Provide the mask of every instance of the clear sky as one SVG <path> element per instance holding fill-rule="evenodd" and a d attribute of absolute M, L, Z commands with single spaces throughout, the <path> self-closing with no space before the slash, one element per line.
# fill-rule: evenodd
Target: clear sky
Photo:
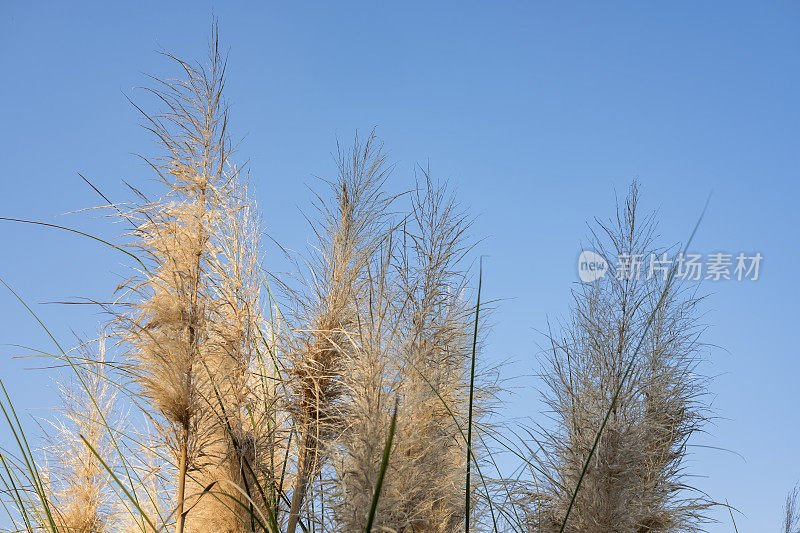
<path fill-rule="evenodd" d="M 696 442 L 688 468 L 711 498 L 735 505 L 740 532 L 777 531 L 785 494 L 800 479 L 798 393 L 798 228 L 799 164 L 800 2 L 668 2 L 426 3 L 320 3 L 312 5 L 149 2 L 57 4 L 6 2 L 0 8 L 1 124 L 0 215 L 64 224 L 111 238 L 123 228 L 89 215 L 64 213 L 98 204 L 99 199 L 75 174 L 81 171 L 115 201 L 130 199 L 121 179 L 148 189 L 149 172 L 132 153 L 153 154 L 154 146 L 125 95 L 146 106 L 153 104 L 140 89 L 149 74 L 172 75 L 172 65 L 156 52 L 164 48 L 187 59 L 204 56 L 212 13 L 218 17 L 223 43 L 230 50 L 228 89 L 232 129 L 250 169 L 268 230 L 280 242 L 299 249 L 310 236 L 299 209 L 308 209 L 313 176 L 331 176 L 335 143 L 376 126 L 396 166 L 393 183 L 400 189 L 411 184 L 415 162 L 428 163 L 436 176 L 448 178 L 476 219 L 475 236 L 486 237 L 476 252 L 485 254 L 485 297 L 501 299 L 485 355 L 491 361 L 512 360 L 505 372 L 516 379 L 508 416 L 542 417 L 533 378 L 547 320 L 566 316 L 587 220 L 613 215 L 615 199 L 635 177 L 640 181 L 644 208 L 659 210 L 665 244 L 686 238 L 708 194 L 713 191 L 710 207 L 692 248 L 700 252 L 761 253 L 764 258 L 759 281 L 707 283 L 706 374 L 716 376 L 711 385 L 717 419 Z M 125 273 L 124 257 L 87 240 L 50 230 L 0 223 L 0 276 L 20 292 L 65 343 L 95 334 L 104 317 L 89 307 L 46 304 L 81 297 L 105 301 Z M 11 358 L 24 352 L 14 344 L 50 350 L 47 338 L 7 291 L 0 294 L 0 370 L 18 404 L 35 416 L 56 403 L 47 372 L 26 369 L 39 363 Z M 732 531 L 726 509 L 717 509 L 711 531 Z M 284 268 L 276 254 L 267 256 L 267 268 Z"/>

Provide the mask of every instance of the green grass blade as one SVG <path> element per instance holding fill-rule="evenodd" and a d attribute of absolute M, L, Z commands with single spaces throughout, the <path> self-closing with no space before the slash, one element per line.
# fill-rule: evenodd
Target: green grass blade
<path fill-rule="evenodd" d="M 27 471 L 46 516 L 48 522 L 53 531 L 56 531 L 56 525 L 50 507 L 45 488 L 23 429 L 2 379 L 0 379 L 0 387 L 5 397 L 6 402 L 0 401 L 0 407 L 16 441 L 21 453 Z"/>
<path fill-rule="evenodd" d="M 22 223 L 37 225 L 58 229 L 74 233 L 97 241 L 128 255 L 139 263 L 148 275 L 150 272 L 141 260 L 135 255 L 122 248 L 100 238 L 84 232 L 71 228 L 54 224 L 37 221 L 34 221 L 4 217 L 0 217 L 0 221 L 4 221 Z"/>
<path fill-rule="evenodd" d="M 479 271 L 479 279 L 475 315 L 473 337 L 470 370 L 470 379 L 469 398 L 467 428 L 467 444 L 465 506 L 465 532 L 469 533 L 471 496 L 471 474 L 473 411 L 474 387 L 475 374 L 476 352 L 478 334 L 480 303 L 482 280 L 482 259 L 481 257 Z"/>
<path fill-rule="evenodd" d="M 394 409 L 390 425 L 388 437 L 384 448 L 381 466 L 372 501 L 365 529 L 366 533 L 371 533 L 374 520 L 386 471 L 388 467 L 389 458 L 395 431 L 398 408 L 398 400 L 396 400 Z"/>
<path fill-rule="evenodd" d="M 4 455 L 0 452 L 0 460 L 8 478 L 2 477 L 3 483 L 6 488 L 6 492 L 12 495 L 14 503 L 28 530 L 34 530 L 29 518 L 26 506 L 19 489 L 14 481 L 15 476 L 12 470 L 13 466 L 8 463 Z M 17 523 L 3 501 L 4 509 L 9 517 L 17 528 Z"/>
<path fill-rule="evenodd" d="M 158 532 L 158 528 L 153 523 L 141 507 L 137 499 L 128 489 L 94 448 L 86 439 L 83 435 L 79 435 L 80 438 L 95 456 L 104 468 L 106 470 L 128 499 L 135 507 L 139 512 L 142 517 L 153 530 L 154 532 Z"/>

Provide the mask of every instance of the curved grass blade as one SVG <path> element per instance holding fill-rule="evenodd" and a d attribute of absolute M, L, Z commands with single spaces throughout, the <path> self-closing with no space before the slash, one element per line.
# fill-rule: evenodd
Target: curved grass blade
<path fill-rule="evenodd" d="M 398 408 L 398 401 L 396 398 L 393 414 L 391 420 L 389 432 L 383 453 L 381 467 L 375 489 L 365 529 L 366 533 L 371 533 L 372 528 L 380 496 L 381 490 L 388 464 L 391 451 L 392 443 L 395 431 Z"/>
<path fill-rule="evenodd" d="M 5 397 L 5 402 L 0 401 L 0 408 L 3 412 L 4 416 L 21 452 L 25 467 L 30 476 L 30 480 L 44 510 L 48 523 L 54 532 L 57 530 L 48 499 L 45 491 L 45 487 L 23 429 L 2 379 L 0 379 L 0 387 Z"/>
<path fill-rule="evenodd" d="M 470 377 L 469 400 L 468 413 L 466 474 L 465 507 L 465 533 L 469 533 L 471 496 L 471 471 L 473 411 L 474 387 L 475 373 L 476 351 L 479 322 L 480 303 L 482 279 L 482 257 L 481 257 L 479 270 L 479 274 L 477 298 L 475 313 L 474 327 L 470 370 Z"/>
<path fill-rule="evenodd" d="M 86 439 L 83 435 L 79 435 L 80 438 L 95 456 L 114 481 L 120 488 L 128 499 L 136 508 L 147 523 L 153 529 L 154 533 L 159 531 L 141 507 L 135 496 L 133 496 L 127 488 L 103 459 L 95 449 Z"/>
<path fill-rule="evenodd" d="M 129 256 L 138 262 L 142 267 L 146 273 L 151 274 L 144 264 L 137 256 L 122 248 L 100 238 L 84 232 L 71 228 L 54 224 L 37 221 L 33 221 L 21 219 L 17 219 L 4 217 L 0 217 L 0 221 L 5 221 L 30 224 L 59 229 L 87 237 L 107 245 Z"/>
<path fill-rule="evenodd" d="M 17 511 L 20 515 L 25 524 L 26 528 L 30 530 L 34 529 L 28 516 L 27 508 L 17 485 L 14 481 L 15 476 L 12 470 L 13 466 L 8 463 L 3 453 L 0 453 L 0 460 L 6 473 L 8 479 L 0 473 L 0 479 L 5 487 L 5 492 L 11 496 Z M 19 528 L 16 520 L 6 505 L 4 500 L 0 499 L 6 513 L 11 519 L 15 527 Z"/>

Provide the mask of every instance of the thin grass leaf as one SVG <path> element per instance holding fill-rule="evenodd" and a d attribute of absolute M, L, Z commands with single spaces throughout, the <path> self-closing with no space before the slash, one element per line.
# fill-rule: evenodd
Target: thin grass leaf
<path fill-rule="evenodd" d="M 372 501 L 365 529 L 366 533 L 371 533 L 374 520 L 386 471 L 387 470 L 395 431 L 398 408 L 398 400 L 396 399 L 393 413 L 390 424 L 389 432 L 384 449 L 381 466 Z"/>
<path fill-rule="evenodd" d="M 5 221 L 30 224 L 53 228 L 71 232 L 84 236 L 102 243 L 127 255 L 136 260 L 143 269 L 149 274 L 149 271 L 142 261 L 136 256 L 130 252 L 122 248 L 100 238 L 84 232 L 71 228 L 54 224 L 37 221 L 33 221 L 21 219 L 17 219 L 5 217 L 0 217 L 0 221 Z"/>
<path fill-rule="evenodd" d="M 153 523 L 144 511 L 136 498 L 128 489 L 99 454 L 95 448 L 89 443 L 83 435 L 79 435 L 80 438 L 95 456 L 108 473 L 123 492 L 128 499 L 135 507 L 139 512 L 141 516 L 153 530 L 154 532 L 158 532 L 158 528 Z"/>
<path fill-rule="evenodd" d="M 471 494 L 471 487 L 470 483 L 471 471 L 473 411 L 475 371 L 476 353 L 479 323 L 480 302 L 482 281 L 482 259 L 481 257 L 479 269 L 479 276 L 477 298 L 475 313 L 470 369 L 469 401 L 468 410 L 467 446 L 465 504 L 465 532 L 469 533 Z"/>
<path fill-rule="evenodd" d="M 49 501 L 45 492 L 45 487 L 36 464 L 23 429 L 2 379 L 0 379 L 0 383 L 6 402 L 0 401 L 0 406 L 19 448 L 28 473 L 48 522 L 54 532 L 56 529 L 56 525 L 51 510 Z M 13 421 L 9 415 L 9 411 L 13 417 Z"/>
<path fill-rule="evenodd" d="M 4 455 L 0 452 L 0 460 L 6 473 L 8 480 L 3 476 L 3 481 L 7 492 L 12 494 L 17 510 L 21 515 L 27 529 L 32 531 L 33 527 L 30 518 L 28 517 L 27 506 L 20 493 L 20 490 L 14 480 L 15 477 L 12 471 L 12 466 L 8 464 Z M 16 527 L 17 524 L 12 515 L 3 502 L 4 507 L 8 516 L 11 517 L 12 521 Z M 8 486 L 10 483 L 10 491 Z"/>

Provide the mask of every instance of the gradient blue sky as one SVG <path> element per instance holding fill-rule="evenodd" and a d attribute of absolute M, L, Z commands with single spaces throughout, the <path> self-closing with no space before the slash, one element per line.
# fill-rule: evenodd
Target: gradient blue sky
<path fill-rule="evenodd" d="M 162 3 L 82 3 L 78 5 L 5 2 L 0 9 L 0 99 L 2 103 L 0 215 L 65 224 L 111 238 L 123 229 L 107 220 L 63 213 L 98 204 L 98 198 L 75 174 L 81 171 L 116 201 L 130 199 L 121 179 L 149 188 L 150 173 L 132 153 L 153 154 L 154 146 L 125 95 L 146 106 L 153 103 L 133 87 L 147 83 L 144 73 L 170 75 L 173 67 L 156 51 L 164 48 L 189 59 L 204 55 L 212 11 L 219 19 L 223 42 L 230 50 L 228 90 L 233 133 L 241 138 L 240 159 L 248 159 L 266 225 L 277 240 L 299 249 L 310 236 L 299 209 L 308 208 L 313 175 L 331 176 L 336 137 L 346 141 L 376 125 L 396 167 L 393 183 L 400 189 L 410 185 L 415 162 L 429 163 L 434 175 L 448 178 L 477 219 L 473 230 L 484 239 L 486 297 L 501 299 L 485 356 L 492 361 L 512 360 L 505 375 L 517 376 L 508 415 L 541 418 L 533 375 L 547 320 L 565 316 L 587 220 L 613 215 L 615 192 L 622 195 L 632 179 L 640 179 L 645 209 L 659 209 L 665 244 L 686 238 L 708 194 L 714 191 L 709 211 L 692 248 L 700 252 L 760 252 L 765 258 L 759 281 L 707 283 L 707 366 L 718 419 L 698 441 L 688 467 L 711 497 L 739 508 L 739 531 L 777 531 L 785 494 L 799 479 L 797 277 L 800 273 L 798 242 L 800 3 L 672 2 L 491 3 L 318 4 L 292 8 L 284 4 Z M 21 293 L 64 342 L 95 334 L 102 315 L 86 307 L 45 304 L 81 296 L 104 301 L 125 273 L 124 258 L 87 240 L 48 230 L 0 223 L 0 276 Z M 0 369 L 18 405 L 34 416 L 56 403 L 47 372 L 26 369 L 36 362 L 11 358 L 24 352 L 12 344 L 50 349 L 47 338 L 9 293 L 1 292 L 0 311 Z M 717 509 L 709 531 L 732 531 L 726 509 Z M 269 268 L 285 268 L 275 253 L 266 259 Z"/>

